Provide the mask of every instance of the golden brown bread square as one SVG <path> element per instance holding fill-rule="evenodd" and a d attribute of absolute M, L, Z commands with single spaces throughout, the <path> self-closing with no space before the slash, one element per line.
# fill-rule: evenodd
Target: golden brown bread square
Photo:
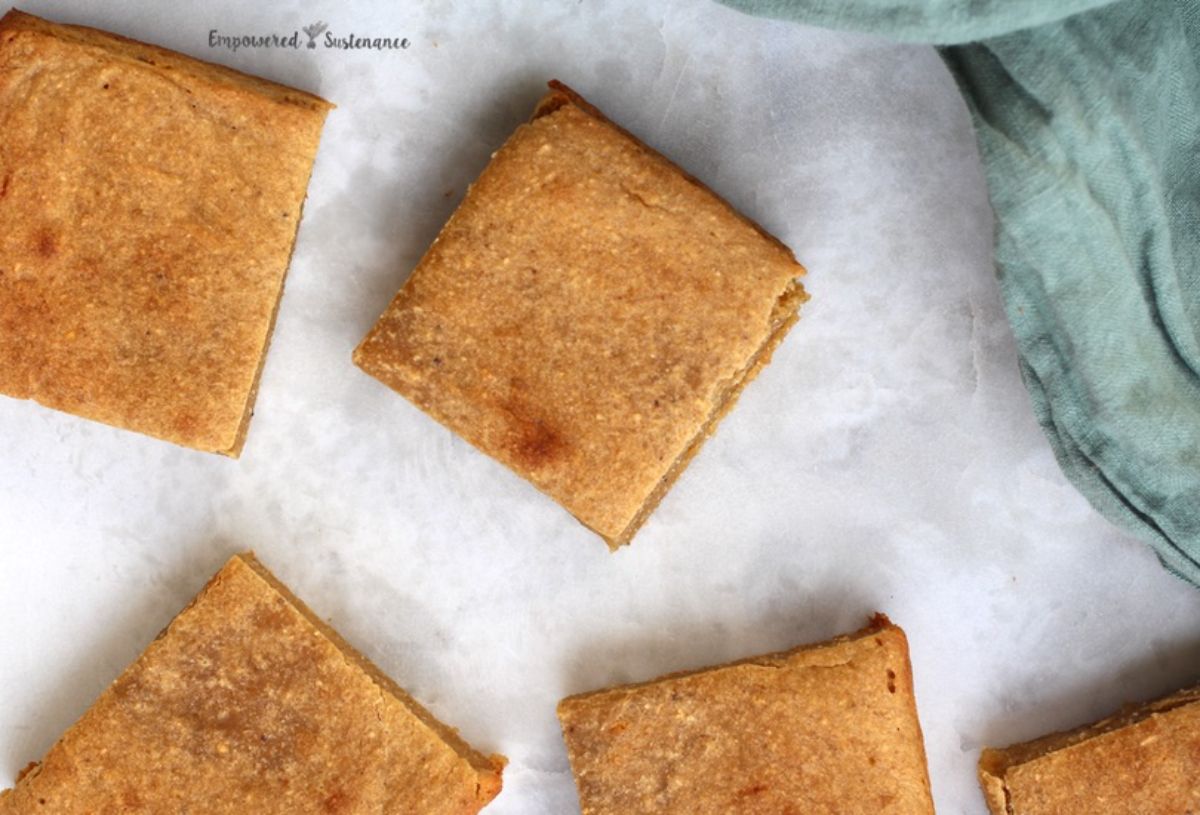
<path fill-rule="evenodd" d="M 0 393 L 203 450 L 238 455 L 242 447 L 328 103 L 312 95 L 100 31 L 53 23 L 13 10 L 0 19 L 0 339 Z"/>
<path fill-rule="evenodd" d="M 644 683 L 570 697 L 559 705 L 559 714 L 584 815 L 726 815 L 730 813 L 829 815 L 933 815 L 922 735 L 915 707 L 906 637 L 883 616 L 878 614 L 867 628 L 829 642 Z"/>
<path fill-rule="evenodd" d="M 373 815 L 466 815 L 477 812 L 500 791 L 503 757 L 481 755 L 429 714 L 314 615 L 250 555 L 235 556 L 51 749 L 42 761 L 23 772 L 14 790 L 0 793 L 0 815 L 89 815 L 95 813 L 200 813 L 216 815 L 331 813 Z"/>
<path fill-rule="evenodd" d="M 553 83 L 530 123 L 520 127 L 487 166 L 394 300 L 354 353 L 354 362 L 480 449 L 502 462 L 556 500 L 613 547 L 626 544 L 791 326 L 806 295 L 796 279 L 804 272 L 789 250 L 685 173 L 617 127 L 563 84 Z"/>
<path fill-rule="evenodd" d="M 978 773 L 992 814 L 997 815 L 1195 815 L 1200 812 L 1200 686 L 1139 706 L 1131 706 L 1107 719 L 1091 725 L 1001 749 L 984 749 Z"/>

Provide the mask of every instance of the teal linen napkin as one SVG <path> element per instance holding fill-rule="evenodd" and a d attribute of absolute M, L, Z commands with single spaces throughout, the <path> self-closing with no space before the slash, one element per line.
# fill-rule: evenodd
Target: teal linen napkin
<path fill-rule="evenodd" d="M 974 119 L 997 223 L 996 254 L 1000 286 L 1018 345 L 1021 369 L 1037 415 L 1066 475 L 1102 514 L 1151 543 L 1165 567 L 1200 587 L 1200 0 L 823 0 L 722 0 L 753 13 L 940 44 L 942 56 L 959 83 Z"/>
<path fill-rule="evenodd" d="M 756 15 L 793 20 L 816 26 L 877 34 L 899 40 L 940 44 L 971 42 L 1053 22 L 1083 11 L 1109 4 L 1115 0 L 786 0 L 720 0 L 725 4 Z"/>

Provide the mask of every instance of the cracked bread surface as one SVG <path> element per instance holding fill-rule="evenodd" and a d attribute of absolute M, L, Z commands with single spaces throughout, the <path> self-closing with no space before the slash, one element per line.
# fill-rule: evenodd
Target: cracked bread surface
<path fill-rule="evenodd" d="M 331 104 L 315 96 L 150 45 L 86 27 L 57 24 L 14 10 L 0 19 L 0 317 L 0 395 L 33 400 L 45 406 L 196 449 L 238 456 L 243 446 L 324 120 Z"/>
<path fill-rule="evenodd" d="M 1143 705 L 1132 705 L 1100 722 L 1000 749 L 984 749 L 979 764 L 979 778 L 992 815 L 1091 815 L 1100 811 L 1110 815 L 1189 815 L 1200 812 L 1200 786 L 1195 779 L 1200 768 L 1200 687 L 1193 687 Z"/>
<path fill-rule="evenodd" d="M 652 681 L 568 697 L 559 704 L 560 719 L 584 815 L 725 815 L 729 813 L 823 813 L 830 815 L 933 815 L 921 728 L 917 716 L 905 635 L 880 614 L 867 628 L 832 641 L 698 671 L 671 675 Z"/>
<path fill-rule="evenodd" d="M 503 757 L 479 754 L 404 693 L 282 586 L 251 554 L 234 556 L 205 588 L 57 742 L 42 761 L 23 772 L 14 789 L 0 794 L 0 815 L 199 812 L 215 815 L 226 813 L 343 813 L 413 815 L 469 815 L 477 812 L 500 791 Z"/>
<path fill-rule="evenodd" d="M 555 499 L 614 548 L 627 542 L 790 327 L 806 294 L 797 279 L 805 272 L 786 247 L 673 164 L 616 126 L 562 83 L 553 83 L 529 123 L 521 126 L 495 155 L 388 308 L 357 349 L 353 358 L 360 367 Z"/>

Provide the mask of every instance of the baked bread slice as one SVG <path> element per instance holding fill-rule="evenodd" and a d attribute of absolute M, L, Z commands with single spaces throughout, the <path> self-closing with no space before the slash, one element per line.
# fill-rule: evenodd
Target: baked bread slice
<path fill-rule="evenodd" d="M 1200 686 L 1139 706 L 1131 706 L 1098 723 L 1001 749 L 984 749 L 979 766 L 979 776 L 992 815 L 1187 815 L 1200 812 Z"/>
<path fill-rule="evenodd" d="M 0 19 L 0 317 L 0 393 L 198 449 L 236 456 L 242 449 L 328 103 L 318 97 L 125 38 L 82 27 L 56 24 L 13 10 Z"/>
<path fill-rule="evenodd" d="M 584 815 L 727 815 L 731 813 L 822 813 L 834 815 L 933 815 L 922 735 L 915 707 L 906 637 L 883 616 L 878 614 L 867 628 L 829 642 L 695 672 L 671 675 L 654 681 L 570 697 L 561 702 L 558 710 Z"/>
<path fill-rule="evenodd" d="M 805 294 L 797 279 L 804 272 L 789 250 L 684 172 L 616 126 L 562 83 L 553 82 L 530 123 L 521 126 L 492 159 L 406 283 L 353 355 L 356 363 L 484 452 L 496 458 L 552 497 L 614 547 L 628 542 L 792 325 Z"/>
<path fill-rule="evenodd" d="M 408 696 L 304 606 L 250 554 L 233 557 L 196 598 L 37 763 L 23 773 L 12 791 L 0 793 L 1 815 L 124 813 L 274 814 L 466 815 L 477 812 L 500 791 L 503 757 L 481 755 Z"/>

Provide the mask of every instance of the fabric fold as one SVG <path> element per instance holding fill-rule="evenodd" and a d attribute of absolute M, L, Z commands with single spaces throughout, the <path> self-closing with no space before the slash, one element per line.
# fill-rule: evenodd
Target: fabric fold
<path fill-rule="evenodd" d="M 939 49 L 971 109 L 996 219 L 996 259 L 999 283 L 1017 343 L 1022 373 L 1036 413 L 1065 474 L 1102 514 L 1152 545 L 1167 569 L 1200 586 L 1200 62 L 1200 0 L 1122 0 L 1116 3 L 967 2 L 772 0 L 728 0 L 731 5 L 765 14 L 931 42 L 969 42 Z"/>
<path fill-rule="evenodd" d="M 724 4 L 755 15 L 794 21 L 821 27 L 875 34 L 898 40 L 942 45 L 959 44 L 1002 35 L 1018 30 L 1055 22 L 1076 14 L 1110 4 L 1115 0 L 719 0 Z"/>

